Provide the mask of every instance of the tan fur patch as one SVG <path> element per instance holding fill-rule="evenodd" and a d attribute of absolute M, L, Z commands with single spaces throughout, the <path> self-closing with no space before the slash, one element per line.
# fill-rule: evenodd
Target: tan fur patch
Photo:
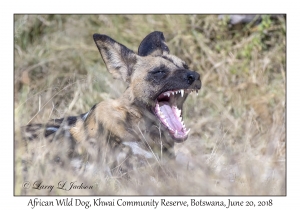
<path fill-rule="evenodd" d="M 76 142 L 80 142 L 85 140 L 84 139 L 86 138 L 84 131 L 83 133 L 84 129 L 84 122 L 82 120 L 78 119 L 76 122 L 76 124 L 70 128 L 70 133 L 76 141 Z"/>

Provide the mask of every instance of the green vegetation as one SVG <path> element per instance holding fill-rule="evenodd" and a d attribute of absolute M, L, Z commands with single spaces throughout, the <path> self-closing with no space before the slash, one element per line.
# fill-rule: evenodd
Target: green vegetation
<path fill-rule="evenodd" d="M 190 68 L 200 73 L 203 86 L 198 96 L 191 94 L 186 102 L 184 116 L 187 127 L 191 129 L 190 137 L 185 143 L 176 145 L 179 160 L 190 159 L 189 166 L 172 166 L 165 163 L 161 167 L 172 167 L 176 174 L 168 175 L 160 175 L 149 167 L 142 168 L 136 173 L 132 173 L 130 180 L 120 177 L 107 177 L 96 174 L 77 175 L 67 166 L 52 168 L 45 150 L 58 150 L 63 147 L 59 143 L 47 148 L 41 143 L 37 145 L 34 152 L 39 154 L 38 158 L 32 160 L 27 179 L 31 181 L 42 180 L 44 184 L 56 184 L 62 180 L 83 182 L 97 186 L 94 190 L 64 191 L 28 190 L 27 194 L 71 194 L 166 195 L 286 195 L 286 177 L 286 99 L 286 26 L 284 18 L 272 19 L 269 15 L 264 15 L 260 24 L 229 28 L 224 20 L 219 20 L 217 15 L 15 15 L 14 52 L 15 78 L 14 82 L 15 134 L 15 195 L 26 193 L 22 187 L 23 178 L 22 161 L 28 152 L 21 138 L 20 127 L 30 122 L 46 122 L 52 118 L 58 118 L 68 115 L 76 115 L 86 112 L 96 103 L 109 98 L 117 98 L 124 90 L 126 85 L 112 79 L 106 68 L 92 38 L 93 33 L 106 34 L 136 52 L 140 42 L 149 33 L 155 30 L 163 32 L 171 52 L 186 61 Z"/>

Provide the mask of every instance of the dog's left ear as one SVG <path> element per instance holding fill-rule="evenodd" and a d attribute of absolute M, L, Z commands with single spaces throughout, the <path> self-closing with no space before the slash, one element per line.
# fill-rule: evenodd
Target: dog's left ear
<path fill-rule="evenodd" d="M 165 42 L 165 39 L 163 33 L 158 31 L 154 31 L 145 37 L 141 43 L 138 50 L 138 55 L 143 56 L 147 56 L 149 55 L 154 56 L 166 54 L 169 54 L 169 49 Z"/>
<path fill-rule="evenodd" d="M 130 82 L 130 77 L 133 71 L 133 66 L 136 64 L 138 55 L 137 55 L 131 50 L 107 36 L 105 35 L 99 34 L 95 34 L 94 33 L 93 38 L 104 61 L 108 70 L 113 76 L 113 77 L 118 79 L 122 79 L 126 82 Z"/>

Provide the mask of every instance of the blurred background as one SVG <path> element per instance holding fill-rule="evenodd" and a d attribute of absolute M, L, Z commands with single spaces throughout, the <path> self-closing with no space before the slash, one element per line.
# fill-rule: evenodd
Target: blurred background
<path fill-rule="evenodd" d="M 68 194 L 149 195 L 286 195 L 286 189 L 286 23 L 284 15 L 57 15 L 14 15 L 14 117 L 15 139 L 15 194 Z M 149 169 L 143 169 L 128 180 L 117 177 L 105 177 L 88 174 L 81 175 L 75 174 L 68 167 L 54 167 L 47 162 L 48 154 L 45 147 L 41 145 L 35 147 L 35 153 L 40 154 L 35 158 L 28 161 L 26 180 L 42 180 L 48 183 L 56 183 L 60 180 L 83 180 L 97 186 L 94 190 L 73 192 L 25 190 L 20 187 L 25 178 L 22 167 L 26 154 L 30 153 L 21 139 L 20 127 L 29 123 L 45 123 L 50 119 L 79 114 L 86 112 L 95 104 L 104 100 L 120 96 L 126 87 L 122 82 L 114 80 L 107 71 L 92 37 L 94 33 L 106 34 L 136 52 L 142 39 L 154 30 L 163 32 L 171 53 L 186 61 L 190 68 L 201 74 L 202 86 L 198 96 L 191 94 L 186 101 L 184 117 L 186 125 L 191 131 L 187 141 L 176 145 L 178 162 L 189 160 L 188 166 L 175 168 L 176 176 L 160 176 Z"/>

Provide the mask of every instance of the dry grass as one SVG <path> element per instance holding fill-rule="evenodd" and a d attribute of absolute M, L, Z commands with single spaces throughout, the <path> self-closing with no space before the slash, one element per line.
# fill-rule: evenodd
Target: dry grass
<path fill-rule="evenodd" d="M 261 25 L 234 29 L 229 29 L 224 21 L 219 21 L 217 15 L 41 15 L 15 15 L 15 82 L 14 87 L 15 121 L 15 194 L 40 194 L 135 195 L 286 195 L 286 189 L 286 99 L 286 65 L 286 27 L 284 19 L 271 20 L 269 16 L 264 16 Z M 46 147 L 42 139 L 33 147 L 27 150 L 20 134 L 20 127 L 30 122 L 45 122 L 49 119 L 72 115 L 77 115 L 87 111 L 96 103 L 106 99 L 118 97 L 126 87 L 118 81 L 114 81 L 107 71 L 92 38 L 92 33 L 104 33 L 136 52 L 140 42 L 146 35 L 155 30 L 163 31 L 171 52 L 186 61 L 191 69 L 198 71 L 201 75 L 203 86 L 198 96 L 190 95 L 185 105 L 185 122 L 191 129 L 190 137 L 185 143 L 176 145 L 179 160 L 187 159 L 191 160 L 188 166 L 184 164 L 161 164 L 164 171 L 172 170 L 174 173 L 161 175 L 153 166 L 142 168 L 137 172 L 132 172 L 130 180 L 119 177 L 107 177 L 100 173 L 73 173 L 69 165 L 55 166 L 49 162 L 52 152 L 65 153 L 67 147 L 58 142 Z M 95 186 L 93 190 L 63 191 L 55 189 L 50 192 L 46 190 L 22 189 L 24 179 L 31 182 L 42 180 L 44 184 L 56 184 L 61 180 L 82 182 Z M 22 162 L 33 150 L 37 155 L 29 161 L 26 177 L 22 170 Z"/>

